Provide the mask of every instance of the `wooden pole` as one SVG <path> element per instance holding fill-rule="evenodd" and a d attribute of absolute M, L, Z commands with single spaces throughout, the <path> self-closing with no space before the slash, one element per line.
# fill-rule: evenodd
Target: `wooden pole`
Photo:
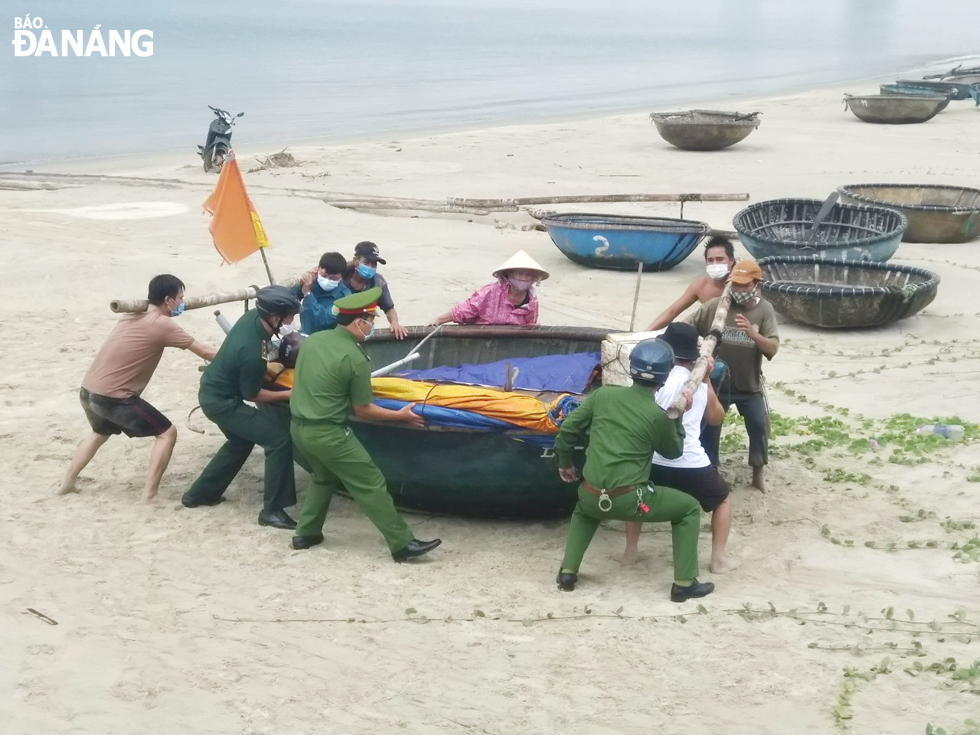
<path fill-rule="evenodd" d="M 477 207 L 495 209 L 509 209 L 513 211 L 522 206 L 533 206 L 546 204 L 567 203 L 622 202 L 634 202 L 745 201 L 749 199 L 749 194 L 727 194 L 684 193 L 680 194 L 621 194 L 599 195 L 580 195 L 492 199 L 448 198 L 447 204 L 468 207 Z"/>
<path fill-rule="evenodd" d="M 641 260 L 638 264 L 637 276 L 631 317 L 629 331 L 634 332 L 635 318 L 636 314 L 642 274 L 643 270 L 643 264 Z"/>
<path fill-rule="evenodd" d="M 214 292 L 198 296 L 185 298 L 185 310 L 197 309 L 225 303 L 254 299 L 258 289 L 255 285 L 234 291 L 226 292 Z M 118 299 L 110 302 L 110 309 L 115 313 L 141 313 L 146 311 L 149 305 L 148 301 L 144 299 L 123 300 Z M 282 281 L 281 285 L 291 288 L 298 287 L 301 283 L 299 276 Z"/>
<path fill-rule="evenodd" d="M 353 197 L 347 196 L 325 195 L 320 198 L 326 203 L 337 208 L 362 209 L 397 209 L 453 213 L 469 213 L 479 215 L 486 215 L 492 212 L 517 211 L 524 207 L 548 204 L 574 203 L 633 202 L 668 202 L 745 201 L 749 199 L 749 194 L 682 193 L 678 194 L 637 194 L 581 195 L 496 199 L 449 198 L 444 201 L 361 196 Z"/>
<path fill-rule="evenodd" d="M 273 277 L 267 258 L 264 247 L 260 247 L 259 249 L 263 263 L 269 279 L 270 285 L 275 284 L 275 280 Z"/>
<path fill-rule="evenodd" d="M 717 343 L 717 335 L 724 330 L 728 312 L 731 304 L 730 284 L 727 284 L 719 301 L 714 319 L 711 326 L 711 333 L 702 340 L 700 354 L 682 391 L 673 404 L 667 411 L 668 417 L 675 419 L 684 414 L 689 397 L 694 395 L 700 384 L 704 379 L 707 368 L 706 357 L 712 355 Z"/>

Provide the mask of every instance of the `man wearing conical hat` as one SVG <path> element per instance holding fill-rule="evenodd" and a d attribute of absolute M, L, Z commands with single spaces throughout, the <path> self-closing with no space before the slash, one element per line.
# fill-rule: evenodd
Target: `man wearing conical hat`
<path fill-rule="evenodd" d="M 486 325 L 536 325 L 538 320 L 538 300 L 533 291 L 533 286 L 549 277 L 548 273 L 522 249 L 492 273 L 496 281 L 483 287 L 445 313 L 433 320 L 432 325 L 448 323 Z"/>
<path fill-rule="evenodd" d="M 418 427 L 424 426 L 422 418 L 414 413 L 412 403 L 396 411 L 374 406 L 370 375 L 370 361 L 360 344 L 373 335 L 377 304 L 383 289 L 377 287 L 339 299 L 334 303 L 338 326 L 333 330 L 317 332 L 306 339 L 298 355 L 290 404 L 292 416 L 291 432 L 295 445 L 312 466 L 312 481 L 308 488 L 292 542 L 293 549 L 306 549 L 324 542 L 322 531 L 332 495 L 344 488 L 383 536 L 394 559 L 399 562 L 423 555 L 439 545 L 441 540 L 419 541 L 395 509 L 382 473 L 348 425 L 351 413 L 360 418 L 376 421 L 395 421 Z"/>

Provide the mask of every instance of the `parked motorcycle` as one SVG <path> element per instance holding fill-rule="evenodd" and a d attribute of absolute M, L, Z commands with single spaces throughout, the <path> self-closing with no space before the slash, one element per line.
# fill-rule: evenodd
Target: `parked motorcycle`
<path fill-rule="evenodd" d="M 199 154 L 202 158 L 205 172 L 215 171 L 220 172 L 224 162 L 231 148 L 230 143 L 232 135 L 232 128 L 237 118 L 242 117 L 245 112 L 241 112 L 233 117 L 229 112 L 209 106 L 217 118 L 211 122 L 205 144 L 198 146 Z"/>

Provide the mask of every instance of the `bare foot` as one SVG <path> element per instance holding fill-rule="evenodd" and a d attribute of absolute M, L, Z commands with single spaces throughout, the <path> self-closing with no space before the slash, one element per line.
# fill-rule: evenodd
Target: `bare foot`
<path fill-rule="evenodd" d="M 153 494 L 154 495 L 143 495 L 141 498 L 143 504 L 157 507 L 161 507 L 160 501 L 157 495 Z"/>
<path fill-rule="evenodd" d="M 760 466 L 758 467 L 753 467 L 753 475 L 751 485 L 765 494 L 766 490 L 763 474 L 764 468 Z"/>
<path fill-rule="evenodd" d="M 620 560 L 620 563 L 626 566 L 634 566 L 638 560 L 638 550 L 634 548 L 635 549 L 626 549 L 626 550 Z"/>
<path fill-rule="evenodd" d="M 80 491 L 76 484 L 76 479 L 69 480 L 65 480 L 56 491 L 56 495 L 60 496 L 72 493 L 77 493 Z"/>
<path fill-rule="evenodd" d="M 722 556 L 718 558 L 713 557 L 709 565 L 710 572 L 714 574 L 723 574 L 734 570 L 739 567 L 739 563 L 733 561 L 726 557 Z"/>

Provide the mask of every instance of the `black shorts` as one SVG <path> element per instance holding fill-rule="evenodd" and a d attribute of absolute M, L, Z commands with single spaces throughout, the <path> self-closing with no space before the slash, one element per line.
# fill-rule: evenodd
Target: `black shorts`
<path fill-rule="evenodd" d="M 713 512 L 728 496 L 730 491 L 728 486 L 714 465 L 698 468 L 679 468 L 653 464 L 651 468 L 650 480 L 655 485 L 671 487 L 690 495 L 697 500 L 705 512 Z"/>
<path fill-rule="evenodd" d="M 157 436 L 168 430 L 172 425 L 168 418 L 150 404 L 138 396 L 123 399 L 113 398 L 91 393 L 82 387 L 79 393 L 80 401 L 87 418 L 94 432 L 104 436 L 124 433 L 130 437 L 140 437 Z"/>

